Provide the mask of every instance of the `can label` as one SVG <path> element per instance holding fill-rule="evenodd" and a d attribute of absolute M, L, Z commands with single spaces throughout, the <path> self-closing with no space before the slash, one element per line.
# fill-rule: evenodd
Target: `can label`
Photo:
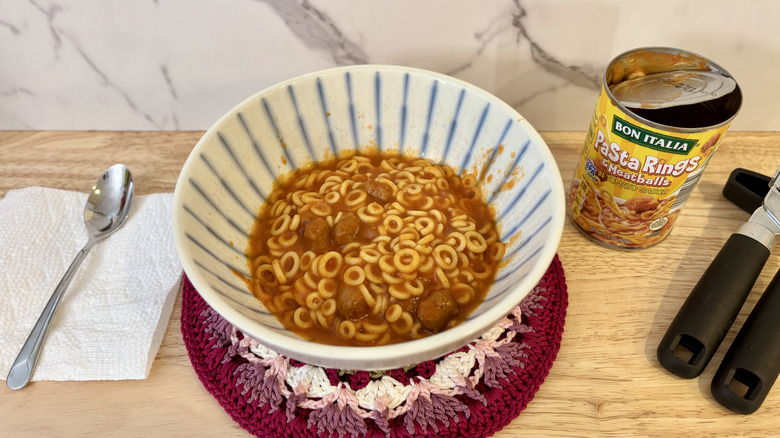
<path fill-rule="evenodd" d="M 669 234 L 680 210 L 694 188 L 729 124 L 724 124 L 714 129 L 683 133 L 667 131 L 642 123 L 616 106 L 606 89 L 603 85 L 568 196 L 568 211 L 573 220 L 586 234 L 608 245 L 626 248 L 643 248 L 659 242 Z"/>

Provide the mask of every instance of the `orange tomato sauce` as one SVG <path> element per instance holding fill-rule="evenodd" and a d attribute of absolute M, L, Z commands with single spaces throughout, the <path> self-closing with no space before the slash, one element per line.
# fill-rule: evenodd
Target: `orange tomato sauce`
<path fill-rule="evenodd" d="M 451 167 L 422 159 L 394 154 L 366 153 L 320 162 L 281 179 L 260 210 L 249 238 L 247 251 L 251 290 L 286 328 L 309 340 L 327 344 L 361 346 L 392 344 L 426 336 L 457 325 L 481 304 L 496 275 L 498 263 L 504 256 L 505 246 L 499 240 L 494 211 L 486 205 L 474 175 L 459 176 Z"/>

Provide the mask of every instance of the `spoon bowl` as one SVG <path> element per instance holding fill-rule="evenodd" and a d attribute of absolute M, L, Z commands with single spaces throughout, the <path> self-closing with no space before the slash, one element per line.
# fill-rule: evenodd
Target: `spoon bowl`
<path fill-rule="evenodd" d="M 94 186 L 88 198 L 84 212 L 84 219 L 88 234 L 88 240 L 83 249 L 78 253 L 50 298 L 16 359 L 12 365 L 6 380 L 7 385 L 14 390 L 24 387 L 31 379 L 35 366 L 55 312 L 63 296 L 79 267 L 93 246 L 119 229 L 125 222 L 128 217 L 134 194 L 134 184 L 132 175 L 127 167 L 121 164 L 115 164 L 103 173 Z"/>
<path fill-rule="evenodd" d="M 132 176 L 128 168 L 120 164 L 116 164 L 105 171 L 91 191 L 85 207 L 84 218 L 86 227 L 91 238 L 101 239 L 106 237 L 120 228 L 126 220 L 128 216 L 134 191 L 134 184 Z"/>

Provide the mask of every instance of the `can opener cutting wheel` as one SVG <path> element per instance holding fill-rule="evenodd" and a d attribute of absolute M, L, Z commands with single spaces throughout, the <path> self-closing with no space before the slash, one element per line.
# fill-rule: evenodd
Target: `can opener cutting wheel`
<path fill-rule="evenodd" d="M 735 169 L 722 193 L 748 212 L 764 194 L 762 203 L 756 208 L 749 220 L 730 236 L 683 304 L 658 346 L 657 355 L 659 361 L 666 369 L 683 378 L 693 378 L 699 375 L 713 356 L 739 313 L 770 254 L 776 235 L 780 235 L 780 167 L 771 179 L 743 169 Z M 778 271 L 758 301 L 734 340 L 713 378 L 711 389 L 713 396 L 720 404 L 737 413 L 750 414 L 759 408 L 780 373 L 780 271 Z M 769 181 L 768 187 L 755 183 L 762 180 Z"/>

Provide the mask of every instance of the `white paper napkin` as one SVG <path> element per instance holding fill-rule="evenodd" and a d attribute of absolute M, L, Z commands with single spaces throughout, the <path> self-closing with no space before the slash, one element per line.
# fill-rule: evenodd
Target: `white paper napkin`
<path fill-rule="evenodd" d="M 121 229 L 92 248 L 63 297 L 38 361 L 32 380 L 108 380 L 143 379 L 147 377 L 168 324 L 181 277 L 182 269 L 176 254 L 172 229 L 172 194 L 156 194 L 135 197 L 128 220 Z M 12 364 L 49 298 L 75 256 L 83 248 L 88 236 L 82 217 L 88 194 L 38 187 L 8 191 L 0 203 L 0 378 L 5 379 Z"/>

